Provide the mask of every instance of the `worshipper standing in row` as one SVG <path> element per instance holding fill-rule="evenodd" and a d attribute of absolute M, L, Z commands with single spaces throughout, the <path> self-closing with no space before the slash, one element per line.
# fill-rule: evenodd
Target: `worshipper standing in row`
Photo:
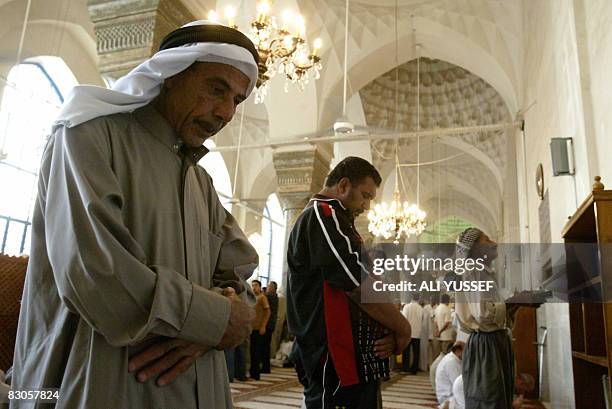
<path fill-rule="evenodd" d="M 429 365 L 433 362 L 437 356 L 436 351 L 436 341 L 434 336 L 435 328 L 435 321 L 434 316 L 435 310 L 438 305 L 438 297 L 431 295 L 431 302 L 429 306 L 429 315 L 430 313 L 429 320 L 430 331 L 429 340 L 430 340 L 429 344 L 430 348 L 430 360 Z"/>
<path fill-rule="evenodd" d="M 401 371 L 401 364 L 398 360 L 398 356 L 395 355 L 390 358 L 389 364 L 389 368 L 391 372 L 394 371 Z M 403 304 L 401 303 L 396 303 L 398 304 L 394 304 L 394 305 L 401 314 L 403 308 Z"/>
<path fill-rule="evenodd" d="M 420 304 L 422 308 L 421 334 L 419 352 L 419 369 L 424 372 L 427 372 L 432 361 L 432 350 L 431 341 L 433 338 L 433 326 L 431 322 L 432 309 L 427 297 L 420 296 Z"/>
<path fill-rule="evenodd" d="M 197 163 L 208 151 L 202 144 L 231 121 L 238 105 L 248 97 L 257 82 L 258 53 L 250 39 L 235 29 L 206 22 L 195 22 L 171 32 L 161 43 L 160 51 L 118 80 L 111 90 L 92 86 L 76 86 L 62 108 L 43 153 L 38 194 L 32 225 L 32 243 L 15 348 L 12 384 L 14 390 L 60 389 L 56 408 L 232 408 L 232 402 L 223 350 L 241 344 L 250 332 L 254 300 L 245 282 L 258 263 L 257 254 L 232 216 L 222 207 L 209 175 Z M 11 408 L 33 407 L 36 402 L 12 400 Z M 222 287 L 232 286 L 238 295 L 222 296 Z"/>
<path fill-rule="evenodd" d="M 441 405 L 450 400 L 453 393 L 452 390 L 456 378 L 460 376 L 462 372 L 462 355 L 465 344 L 459 341 L 453 344 L 449 353 L 444 356 L 437 367 L 435 373 L 435 390 L 439 405 Z"/>
<path fill-rule="evenodd" d="M 230 383 L 236 380 L 243 381 L 247 381 L 246 372 L 246 359 L 245 354 L 246 346 L 246 342 L 245 342 L 233 348 L 228 348 L 224 349 L 225 356 L 228 374 L 228 379 Z M 231 296 L 235 295 L 235 290 L 231 287 L 225 287 L 222 294 L 226 296 Z"/>
<path fill-rule="evenodd" d="M 437 355 L 441 351 L 446 351 L 453 342 L 454 341 L 454 337 L 452 325 L 452 311 L 449 305 L 450 299 L 449 294 L 442 294 L 440 298 L 440 304 L 434 309 L 434 354 Z"/>
<path fill-rule="evenodd" d="M 422 306 L 418 303 L 419 299 L 419 293 L 412 293 L 412 298 L 411 302 L 403 307 L 402 314 L 408 321 L 411 327 L 412 333 L 411 339 L 409 345 L 404 350 L 402 354 L 402 371 L 415 374 L 419 371 L 420 345 L 420 340 L 422 332 L 422 328 L 423 310 Z M 412 363 L 409 362 L 411 355 L 412 357 Z"/>
<path fill-rule="evenodd" d="M 496 290 L 488 292 L 458 292 L 456 306 L 457 316 L 462 330 L 469 334 L 463 357 L 462 371 L 465 396 L 465 407 L 472 409 L 511 409 L 513 404 L 514 360 L 511 339 L 505 325 L 506 315 L 505 304 Z M 497 258 L 497 245 L 487 235 L 477 228 L 468 228 L 459 235 L 456 246 L 456 257 L 464 259 L 469 258 L 483 260 L 485 268 L 483 271 L 473 270 L 465 273 L 461 279 L 470 281 L 495 280 L 490 264 Z"/>
<path fill-rule="evenodd" d="M 271 315 L 270 307 L 267 298 L 262 291 L 260 280 L 252 280 L 251 285 L 256 298 L 255 315 L 252 326 L 253 329 L 250 338 L 250 377 L 255 380 L 259 380 L 263 362 L 262 361 L 265 345 L 265 334 L 267 329 L 267 325 Z M 269 361 L 268 368 L 269 370 Z"/>
<path fill-rule="evenodd" d="M 381 182 L 380 174 L 368 161 L 357 157 L 347 157 L 337 164 L 329 174 L 322 190 L 312 198 L 293 226 L 288 243 L 287 259 L 289 268 L 287 299 L 287 316 L 289 329 L 296 337 L 294 356 L 304 368 L 306 384 L 304 391 L 306 408 L 311 409 L 343 407 L 354 409 L 374 409 L 381 408 L 380 379 L 389 375 L 388 358 L 392 353 L 400 354 L 411 339 L 410 325 L 392 303 L 361 303 L 361 292 L 372 287 L 368 271 L 361 259 L 362 240 L 354 226 L 355 217 L 367 210 Z"/>
<path fill-rule="evenodd" d="M 265 292 L 265 296 L 270 307 L 270 315 L 264 336 L 264 342 L 262 358 L 262 366 L 261 373 L 267 374 L 271 373 L 270 367 L 271 353 L 271 343 L 273 334 L 277 323 L 279 299 L 277 293 L 277 283 L 274 281 L 270 281 Z"/>
<path fill-rule="evenodd" d="M 228 372 L 228 378 L 230 383 L 236 380 L 241 381 L 247 381 L 248 379 L 246 376 L 246 358 L 245 354 L 246 348 L 246 343 L 242 343 L 244 344 L 239 345 L 234 348 L 228 348 L 224 350 L 226 361 L 227 368 Z"/>

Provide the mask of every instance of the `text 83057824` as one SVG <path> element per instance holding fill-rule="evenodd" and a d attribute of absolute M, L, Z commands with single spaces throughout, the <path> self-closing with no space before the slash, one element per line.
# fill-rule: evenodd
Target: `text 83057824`
<path fill-rule="evenodd" d="M 59 389 L 55 388 L 45 388 L 47 389 L 13 390 L 9 390 L 7 397 L 9 401 L 13 400 L 26 401 L 53 402 L 57 402 L 59 395 Z"/>

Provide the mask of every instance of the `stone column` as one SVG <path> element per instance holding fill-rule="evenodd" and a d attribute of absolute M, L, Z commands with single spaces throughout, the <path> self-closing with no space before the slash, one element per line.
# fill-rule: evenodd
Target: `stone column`
<path fill-rule="evenodd" d="M 112 82 L 125 74 L 151 55 L 156 52 L 164 36 L 171 31 L 190 21 L 196 20 L 194 16 L 184 5 L 181 0 L 88 0 L 88 8 L 91 19 L 94 25 L 99 59 L 99 68 L 103 77 Z"/>
<path fill-rule="evenodd" d="M 325 150 L 314 147 L 310 147 L 299 150 L 279 151 L 274 153 L 273 160 L 277 176 L 278 190 L 278 195 L 285 214 L 287 237 L 297 218 L 313 194 L 317 193 L 323 186 L 325 178 L 328 174 L 331 157 Z"/>
<path fill-rule="evenodd" d="M 286 231 L 284 249 L 283 253 L 286 254 L 287 242 L 290 233 L 296 220 L 312 196 L 321 190 L 328 172 L 332 154 L 323 147 L 304 147 L 287 151 L 276 151 L 273 155 L 273 161 L 277 175 L 278 191 L 278 196 L 284 211 Z M 277 326 L 274 333 L 271 348 L 273 354 L 278 349 L 282 327 L 286 317 L 286 301 L 283 296 L 279 301 L 279 310 Z M 284 294 L 286 294 L 287 284 L 287 261 L 285 255 L 283 265 L 283 276 L 281 286 Z"/>

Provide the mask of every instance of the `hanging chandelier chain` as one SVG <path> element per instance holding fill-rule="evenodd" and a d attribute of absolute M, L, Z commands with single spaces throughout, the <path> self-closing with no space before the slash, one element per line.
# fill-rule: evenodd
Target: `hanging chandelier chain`
<path fill-rule="evenodd" d="M 415 51 L 417 62 L 417 70 L 416 93 L 417 97 L 416 104 L 416 121 L 417 143 L 417 198 L 416 202 L 418 208 L 420 205 L 420 134 L 417 133 L 420 131 L 420 45 L 416 43 L 416 29 L 414 25 L 414 16 L 412 16 L 412 21 L 413 31 L 415 43 Z"/>
<path fill-rule="evenodd" d="M 369 223 L 368 230 L 377 237 L 388 239 L 393 238 L 395 244 L 402 239 L 414 235 L 418 236 L 422 233 L 426 225 L 425 218 L 427 214 L 418 207 L 418 185 L 419 177 L 417 173 L 417 203 L 411 205 L 407 202 L 401 202 L 400 183 L 406 195 L 406 188 L 399 159 L 399 138 L 395 138 L 395 188 L 390 206 L 385 202 L 378 203 L 368 214 Z M 399 101 L 399 49 L 398 20 L 399 6 L 396 0 L 395 19 L 395 64 L 395 124 L 396 132 L 399 132 L 399 120 L 400 116 Z M 417 171 L 419 173 L 420 156 L 417 156 Z M 417 118 L 418 116 L 418 103 L 419 97 L 417 94 Z M 417 147 L 420 142 L 417 137 Z"/>
<path fill-rule="evenodd" d="M 343 118 L 346 118 L 347 93 L 348 71 L 348 49 L 349 39 L 348 41 L 349 33 L 349 4 L 350 0 L 346 0 L 345 19 L 344 57 L 344 61 L 343 92 L 343 107 L 342 114 Z"/>
<path fill-rule="evenodd" d="M 398 0 L 396 0 L 395 15 L 395 23 L 394 27 L 395 33 L 395 93 L 394 97 L 395 125 L 395 130 L 399 133 L 399 116 L 400 118 L 399 109 L 399 60 L 398 56 L 399 52 L 398 27 Z M 396 173 L 396 191 L 398 186 L 397 180 L 399 176 L 399 157 L 398 153 L 399 147 L 399 141 L 397 138 L 395 141 L 395 151 Z"/>
<path fill-rule="evenodd" d="M 398 56 L 399 52 L 398 27 L 398 0 L 396 0 L 394 29 L 395 33 L 395 91 L 394 100 L 395 122 L 395 130 L 399 132 L 399 60 Z M 395 188 L 394 193 L 399 192 L 399 180 L 401 176 L 400 172 L 399 149 L 399 139 L 395 139 Z"/>

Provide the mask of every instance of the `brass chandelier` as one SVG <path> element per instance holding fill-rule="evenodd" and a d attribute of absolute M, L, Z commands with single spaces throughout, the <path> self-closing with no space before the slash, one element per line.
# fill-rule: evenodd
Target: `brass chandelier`
<path fill-rule="evenodd" d="M 300 15 L 295 15 L 287 9 L 282 15 L 282 22 L 280 26 L 275 16 L 270 14 L 270 3 L 266 0 L 262 0 L 257 6 L 257 18 L 251 22 L 249 31 L 247 35 L 253 42 L 260 56 L 259 73 L 255 95 L 255 103 L 262 103 L 266 95 L 269 80 L 277 74 L 284 74 L 286 78 L 285 85 L 285 92 L 288 92 L 289 82 L 297 85 L 298 89 L 303 90 L 309 82 L 311 75 L 316 81 L 320 76 L 320 71 L 322 67 L 319 52 L 323 43 L 320 38 L 315 39 L 311 50 L 305 38 L 305 25 L 304 18 Z M 235 22 L 236 14 L 236 9 L 228 5 L 223 12 L 229 26 L 238 29 Z M 208 20 L 219 21 L 219 14 L 215 11 L 209 11 Z"/>
<path fill-rule="evenodd" d="M 400 176 L 400 165 L 396 162 L 396 177 L 395 188 L 392 201 L 390 205 L 385 202 L 379 203 L 375 205 L 374 209 L 370 210 L 367 215 L 369 222 L 368 229 L 374 236 L 388 239 L 393 238 L 396 245 L 403 237 L 408 238 L 413 235 L 418 236 L 423 232 L 426 226 L 426 212 L 420 209 L 417 203 L 410 205 L 407 201 L 401 202 L 401 196 L 398 183 Z"/>

